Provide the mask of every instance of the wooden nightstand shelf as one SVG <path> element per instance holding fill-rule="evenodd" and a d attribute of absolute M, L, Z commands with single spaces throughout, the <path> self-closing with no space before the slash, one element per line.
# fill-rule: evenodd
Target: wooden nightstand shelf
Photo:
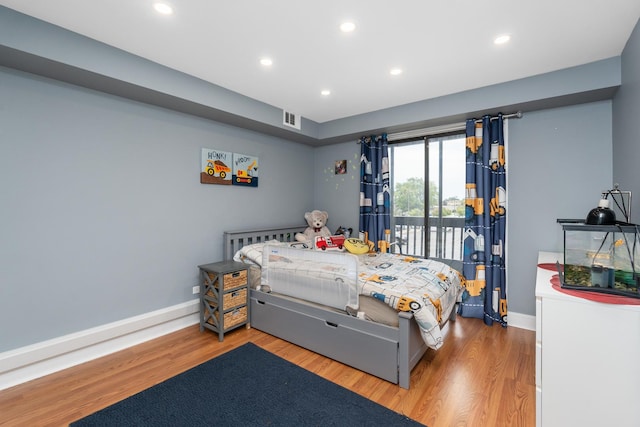
<path fill-rule="evenodd" d="M 201 333 L 206 328 L 218 333 L 219 341 L 223 341 L 225 333 L 240 326 L 245 325 L 249 328 L 249 318 L 247 264 L 231 261 L 224 261 L 199 266 L 201 279 L 200 294 L 200 329 Z"/>

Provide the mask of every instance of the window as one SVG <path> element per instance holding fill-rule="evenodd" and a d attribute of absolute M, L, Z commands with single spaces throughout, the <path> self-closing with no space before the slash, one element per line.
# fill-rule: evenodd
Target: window
<path fill-rule="evenodd" d="M 418 139 L 390 143 L 392 203 L 392 241 L 396 242 L 400 250 L 404 254 L 441 260 L 453 265 L 462 263 L 462 244 L 465 210 L 465 134 L 458 132 L 452 134 L 435 135 Z"/>

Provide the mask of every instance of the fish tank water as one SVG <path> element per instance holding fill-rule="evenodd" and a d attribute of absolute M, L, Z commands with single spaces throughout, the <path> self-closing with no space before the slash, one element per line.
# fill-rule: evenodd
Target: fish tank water
<path fill-rule="evenodd" d="M 557 219 L 562 226 L 564 237 L 564 262 L 560 269 L 562 288 L 600 292 L 625 296 L 640 298 L 640 266 L 637 265 L 640 260 L 640 227 L 634 224 L 619 222 L 612 225 L 596 225 L 586 224 L 581 220 L 569 220 Z"/>

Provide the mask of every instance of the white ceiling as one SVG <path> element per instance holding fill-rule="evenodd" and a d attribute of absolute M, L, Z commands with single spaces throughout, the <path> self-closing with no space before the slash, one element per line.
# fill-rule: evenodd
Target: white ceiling
<path fill-rule="evenodd" d="M 166 0 L 175 9 L 172 16 L 159 15 L 152 7 L 155 0 L 0 0 L 0 4 L 277 107 L 283 108 L 319 123 L 583 64 L 620 55 L 640 15 L 640 0 L 487 0 L 480 2 L 473 0 L 324 0 L 315 2 L 296 0 Z M 338 27 L 345 20 L 352 20 L 357 26 L 353 33 L 343 34 Z M 512 35 L 509 44 L 498 46 L 493 44 L 494 37 L 504 33 Z M 266 55 L 274 60 L 273 66 L 266 70 L 258 61 Z M 399 77 L 388 74 L 391 67 L 401 67 L 404 71 Z M 319 93 L 324 89 L 331 89 L 331 95 L 324 97 Z"/>

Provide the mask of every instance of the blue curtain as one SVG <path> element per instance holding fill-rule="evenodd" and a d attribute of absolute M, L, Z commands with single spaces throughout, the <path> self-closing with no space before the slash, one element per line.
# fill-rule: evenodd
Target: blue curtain
<path fill-rule="evenodd" d="M 505 146 L 502 114 L 492 118 L 486 115 L 479 122 L 473 119 L 466 122 L 466 178 L 464 251 L 463 271 L 466 281 L 459 312 L 461 316 L 480 318 L 489 326 L 496 320 L 503 326 L 507 326 L 507 310 L 504 249 L 506 233 L 506 179 Z"/>
<path fill-rule="evenodd" d="M 371 251 L 388 252 L 390 240 L 390 204 L 388 143 L 386 133 L 379 136 L 369 136 L 360 138 L 361 154 L 360 164 L 361 168 L 360 177 L 360 201 L 359 238 L 369 243 Z"/>

